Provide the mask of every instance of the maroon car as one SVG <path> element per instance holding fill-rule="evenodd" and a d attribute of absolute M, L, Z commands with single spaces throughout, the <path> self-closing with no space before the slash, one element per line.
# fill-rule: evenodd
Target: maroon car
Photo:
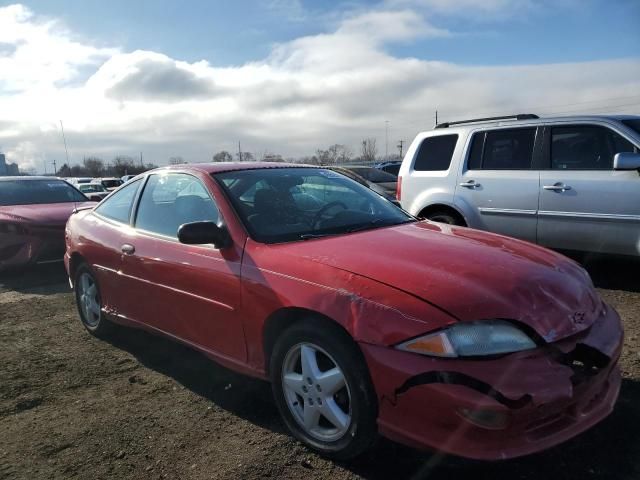
<path fill-rule="evenodd" d="M 67 220 L 76 207 L 88 201 L 87 197 L 63 180 L 47 177 L 0 177 L 0 270 L 12 267 L 19 267 L 35 263 L 43 263 L 62 260 L 64 253 L 64 228 Z"/>
<path fill-rule="evenodd" d="M 82 324 L 95 336 L 105 335 L 116 323 L 146 329 L 185 343 L 237 371 L 272 381 L 275 401 L 289 430 L 308 446 L 337 459 L 358 455 L 380 434 L 403 443 L 478 459 L 504 459 L 537 452 L 572 438 L 604 419 L 613 409 L 620 387 L 619 359 L 623 335 L 619 315 L 601 300 L 588 275 L 578 264 L 558 254 L 526 242 L 472 229 L 419 221 L 363 185 L 329 169 L 245 162 L 179 166 L 151 171 L 125 184 L 93 209 L 72 214 L 67 225 L 66 266 L 73 286 Z"/>

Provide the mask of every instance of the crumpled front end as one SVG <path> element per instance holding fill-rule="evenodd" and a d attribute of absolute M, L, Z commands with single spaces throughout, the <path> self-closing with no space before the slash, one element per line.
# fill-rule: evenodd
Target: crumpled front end
<path fill-rule="evenodd" d="M 44 263 L 62 260 L 65 248 L 64 239 L 64 226 L 34 226 L 20 223 L 0 224 L 0 270 L 20 267 L 35 263 Z"/>
<path fill-rule="evenodd" d="M 595 425 L 611 412 L 618 396 L 620 385 L 620 374 L 617 362 L 621 352 L 623 332 L 619 316 L 613 309 L 604 306 L 598 319 L 590 328 L 571 337 L 531 350 L 494 358 L 448 359 L 429 357 L 385 347 L 361 343 L 361 347 L 369 366 L 379 399 L 379 427 L 382 434 L 403 443 L 469 458 L 488 460 L 512 458 L 544 450 L 567 440 Z"/>

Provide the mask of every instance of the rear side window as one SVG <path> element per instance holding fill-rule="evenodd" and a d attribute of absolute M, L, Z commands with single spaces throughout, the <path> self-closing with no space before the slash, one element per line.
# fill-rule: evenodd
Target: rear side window
<path fill-rule="evenodd" d="M 523 170 L 531 168 L 536 132 L 536 128 L 521 128 L 517 129 L 497 130 L 477 133 L 473 136 L 468 163 L 468 169 L 503 170 Z"/>
<path fill-rule="evenodd" d="M 607 128 L 593 125 L 578 125 L 563 127 L 552 127 L 551 132 L 551 143 L 550 148 L 551 168 L 559 170 L 609 170 L 613 168 L 613 158 L 616 153 L 633 152 L 635 147 L 620 135 Z"/>
<path fill-rule="evenodd" d="M 449 169 L 453 154 L 458 138 L 457 134 L 443 135 L 424 138 L 420 146 L 414 164 L 414 171 L 444 171 Z"/>
<path fill-rule="evenodd" d="M 124 223 L 129 223 L 130 216 L 133 203 L 135 196 L 140 184 L 140 180 L 136 180 L 115 192 L 100 204 L 94 211 L 105 217 Z"/>

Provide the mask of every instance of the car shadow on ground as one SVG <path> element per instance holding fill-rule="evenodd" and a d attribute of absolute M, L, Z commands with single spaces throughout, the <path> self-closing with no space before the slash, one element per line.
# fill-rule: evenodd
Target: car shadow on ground
<path fill-rule="evenodd" d="M 381 438 L 371 450 L 353 461 L 340 463 L 343 467 L 364 478 L 373 480 L 393 478 L 469 479 L 522 478 L 555 478 L 561 471 L 563 478 L 599 478 L 616 479 L 631 478 L 637 473 L 634 459 L 640 457 L 640 439 L 630 425 L 640 425 L 640 382 L 624 379 L 620 399 L 614 413 L 599 425 L 575 439 L 543 453 L 509 461 L 491 462 L 475 462 L 442 455 L 417 451 Z M 143 331 L 121 327 L 107 341 L 115 347 L 126 351 L 135 356 L 143 365 L 175 380 L 186 388 L 233 414 L 274 432 L 286 433 L 272 398 L 269 383 L 234 373 L 187 347 Z"/>
<path fill-rule="evenodd" d="M 66 273 L 63 263 L 62 261 L 49 264 L 36 265 L 24 268 L 0 272 L 0 292 L 10 290 L 22 293 L 31 293 L 43 295 L 50 295 L 69 292 L 70 290 Z"/>

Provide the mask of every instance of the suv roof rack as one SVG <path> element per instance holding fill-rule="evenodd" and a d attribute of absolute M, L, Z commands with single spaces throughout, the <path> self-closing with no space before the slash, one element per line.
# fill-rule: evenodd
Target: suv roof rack
<path fill-rule="evenodd" d="M 441 123 L 436 125 L 435 128 L 447 128 L 454 125 L 464 124 L 471 123 L 492 121 L 499 120 L 506 120 L 510 119 L 521 120 L 525 120 L 538 119 L 540 116 L 533 114 L 519 114 L 515 115 L 505 116 L 488 117 L 457 121 Z"/>

